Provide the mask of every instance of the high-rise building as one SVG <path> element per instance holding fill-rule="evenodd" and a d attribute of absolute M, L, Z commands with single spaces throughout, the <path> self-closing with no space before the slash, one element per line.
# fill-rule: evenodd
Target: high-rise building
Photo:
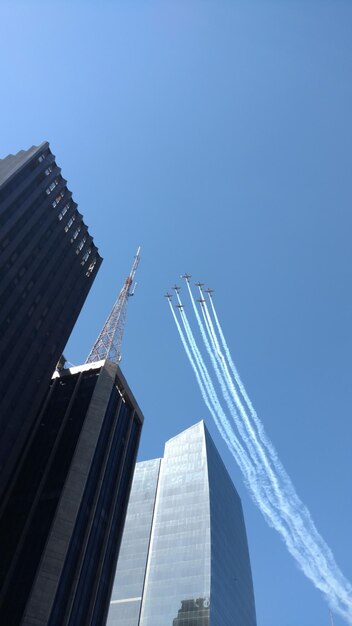
<path fill-rule="evenodd" d="M 244 521 L 240 499 L 204 423 L 200 422 L 167 442 L 163 458 L 137 464 L 134 477 L 106 626 L 255 626 L 256 622 L 252 577 Z"/>
<path fill-rule="evenodd" d="M 47 142 L 0 160 L 0 418 L 0 516 L 26 451 L 35 428 L 34 421 L 39 407 L 45 395 L 56 364 L 60 357 L 100 265 L 101 259 L 58 166 Z"/>
<path fill-rule="evenodd" d="M 26 458 L 19 471 L 7 505 L 7 514 L 0 522 L 1 549 L 0 568 L 0 623 L 9 626 L 101 626 L 105 624 L 111 591 L 143 419 L 141 412 L 117 364 L 105 360 L 58 371 L 54 375 L 37 418 L 39 425 L 33 436 Z"/>

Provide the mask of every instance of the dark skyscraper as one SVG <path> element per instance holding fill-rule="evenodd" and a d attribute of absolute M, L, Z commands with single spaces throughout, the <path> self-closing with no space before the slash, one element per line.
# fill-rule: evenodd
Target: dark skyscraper
<path fill-rule="evenodd" d="M 7 492 L 0 521 L 0 624 L 10 626 L 103 626 L 106 619 L 116 563 L 125 517 L 143 420 L 140 410 L 118 366 L 127 302 L 133 291 L 133 279 L 140 258 L 139 249 L 130 273 L 86 363 L 80 366 L 64 369 L 61 362 L 53 375 L 34 417 L 20 461 L 11 476 L 11 488 Z M 67 269 L 79 259 L 79 264 L 88 280 L 98 261 L 89 259 L 93 244 L 80 259 L 85 242 L 80 245 L 81 230 L 85 228 L 81 222 L 69 240 L 74 252 Z M 80 221 L 78 214 L 72 212 L 64 232 L 69 233 L 72 223 Z M 80 273 L 74 265 L 72 270 L 79 284 L 70 284 L 73 291 L 80 288 Z M 49 348 L 41 345 L 43 352 Z"/>
<path fill-rule="evenodd" d="M 163 459 L 138 463 L 136 467 L 111 600 L 107 626 L 256 626 L 256 620 L 252 578 L 241 502 L 204 423 L 200 422 L 167 442 Z"/>
<path fill-rule="evenodd" d="M 143 419 L 137 404 L 118 366 L 108 360 L 83 365 L 55 373 L 38 417 L 40 425 L 33 438 L 26 458 L 19 471 L 7 505 L 7 516 L 0 522 L 1 550 L 0 623 L 9 626 L 101 626 L 105 623 L 130 490 Z"/>
<path fill-rule="evenodd" d="M 44 397 L 57 362 L 63 350 L 101 263 L 101 258 L 86 227 L 47 142 L 0 160 L 0 422 L 0 517 L 26 450 L 37 426 L 34 422 L 40 404 Z"/>

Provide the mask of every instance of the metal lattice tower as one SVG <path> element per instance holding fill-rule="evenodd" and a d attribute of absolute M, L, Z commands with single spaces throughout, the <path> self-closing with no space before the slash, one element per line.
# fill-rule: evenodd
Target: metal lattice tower
<path fill-rule="evenodd" d="M 134 278 L 140 259 L 140 248 L 139 246 L 130 273 L 127 277 L 109 316 L 106 321 L 85 363 L 94 362 L 105 359 L 118 364 L 121 359 L 121 346 L 127 311 L 127 306 L 129 297 L 133 296 L 135 290 L 136 282 L 132 288 Z"/>

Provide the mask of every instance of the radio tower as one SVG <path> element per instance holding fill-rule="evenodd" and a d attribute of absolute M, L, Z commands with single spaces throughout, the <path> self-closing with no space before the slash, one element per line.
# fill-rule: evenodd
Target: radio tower
<path fill-rule="evenodd" d="M 109 316 L 106 321 L 85 363 L 94 362 L 107 359 L 112 362 L 118 364 L 121 359 L 121 350 L 122 340 L 126 317 L 128 300 L 134 294 L 137 282 L 133 284 L 135 275 L 140 259 L 140 248 L 139 246 L 130 273 L 127 277 Z"/>

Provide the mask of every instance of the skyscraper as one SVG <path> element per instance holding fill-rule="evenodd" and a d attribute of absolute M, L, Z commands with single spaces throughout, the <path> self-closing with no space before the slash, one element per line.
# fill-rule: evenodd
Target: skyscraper
<path fill-rule="evenodd" d="M 34 420 L 47 389 L 56 364 L 63 350 L 101 263 L 101 258 L 75 203 L 47 142 L 0 160 L 0 423 L 0 516 L 13 483 L 14 475 L 18 470 L 35 427 Z"/>
<path fill-rule="evenodd" d="M 55 373 L 38 417 L 40 425 L 32 439 L 30 448 L 18 474 L 7 505 L 7 514 L 0 522 L 1 549 L 0 568 L 0 623 L 9 626 L 100 626 L 105 623 L 111 590 L 143 420 L 140 410 L 117 364 L 107 360 L 83 365 Z"/>
<path fill-rule="evenodd" d="M 200 422 L 167 442 L 163 458 L 139 463 L 136 467 L 108 616 L 107 626 L 255 626 L 256 622 L 252 578 L 241 502 L 204 423 Z"/>

